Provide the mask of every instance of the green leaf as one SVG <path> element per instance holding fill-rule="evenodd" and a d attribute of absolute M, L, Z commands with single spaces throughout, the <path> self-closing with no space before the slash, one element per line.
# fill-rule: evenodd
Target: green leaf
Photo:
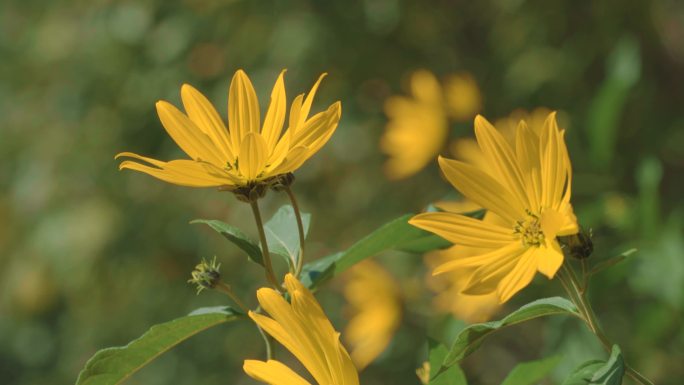
<path fill-rule="evenodd" d="M 546 377 L 560 362 L 562 357 L 560 356 L 554 356 L 538 360 L 521 363 L 516 366 L 503 381 L 501 385 L 534 385 Z"/>
<path fill-rule="evenodd" d="M 592 360 L 584 363 L 577 368 L 563 383 L 563 385 L 621 385 L 625 370 L 624 363 L 620 348 L 616 345 L 613 345 L 609 359 L 605 361 Z"/>
<path fill-rule="evenodd" d="M 304 269 L 303 282 L 313 290 L 332 277 L 341 273 L 360 261 L 391 249 L 398 250 L 412 249 L 424 252 L 448 245 L 449 244 L 439 238 L 408 224 L 408 220 L 415 214 L 408 214 L 387 223 L 353 245 L 345 251 L 336 253 L 305 265 Z"/>
<path fill-rule="evenodd" d="M 227 307 L 199 309 L 187 316 L 153 326 L 139 338 L 122 347 L 116 347 L 100 350 L 88 361 L 78 377 L 76 385 L 110 385 L 119 384 L 143 367 L 159 356 L 183 341 L 206 329 L 238 318 L 240 314 Z"/>
<path fill-rule="evenodd" d="M 616 256 L 614 256 L 599 262 L 587 273 L 587 276 L 591 276 L 604 270 L 621 262 L 634 253 L 638 250 L 636 248 L 632 248 Z"/>
<path fill-rule="evenodd" d="M 199 223 L 206 224 L 247 253 L 249 260 L 258 264 L 264 266 L 261 250 L 257 243 L 252 240 L 237 228 L 218 220 L 197 219 L 190 222 L 191 224 L 195 224 Z"/>
<path fill-rule="evenodd" d="M 429 385 L 467 385 L 467 380 L 464 373 L 458 365 L 452 366 L 445 371 L 440 373 L 437 372 L 445 358 L 448 352 L 447 348 L 442 344 L 440 344 L 433 340 L 429 340 L 429 362 L 431 370 Z"/>
<path fill-rule="evenodd" d="M 492 333 L 506 327 L 539 317 L 560 314 L 565 314 L 579 317 L 580 316 L 574 304 L 565 298 L 559 297 L 553 297 L 534 301 L 523 306 L 500 320 L 470 325 L 461 331 L 457 337 L 444 361 L 442 370 L 457 363 L 475 351 L 482 343 L 484 339 Z"/>
<path fill-rule="evenodd" d="M 289 205 L 284 205 L 265 223 L 264 228 L 270 252 L 284 257 L 288 264 L 296 265 L 300 249 L 299 235 L 297 225 L 295 213 L 293 207 Z M 301 213 L 301 216 L 304 232 L 305 239 L 308 233 L 311 217 L 309 213 Z"/>

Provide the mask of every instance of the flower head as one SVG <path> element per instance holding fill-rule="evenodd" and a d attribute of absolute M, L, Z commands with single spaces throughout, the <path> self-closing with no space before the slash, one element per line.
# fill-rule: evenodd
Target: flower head
<path fill-rule="evenodd" d="M 385 113 L 389 119 L 385 133 L 381 140 L 381 149 L 390 156 L 385 166 L 386 175 L 391 179 L 401 179 L 411 176 L 425 167 L 440 151 L 444 145 L 448 135 L 449 116 L 459 120 L 472 118 L 479 109 L 481 103 L 479 91 L 474 80 L 467 74 L 452 75 L 447 79 L 444 89 L 434 75 L 426 70 L 418 70 L 411 75 L 410 86 L 411 96 L 392 96 L 385 102 Z"/>
<path fill-rule="evenodd" d="M 437 234 L 459 246 L 480 248 L 481 252 L 461 258 L 456 258 L 439 266 L 433 273 L 437 274 L 456 269 L 473 268 L 464 292 L 475 294 L 497 292 L 500 302 L 504 302 L 530 283 L 537 270 L 551 279 L 563 263 L 563 255 L 556 236 L 575 234 L 579 228 L 570 203 L 572 175 L 570 162 L 562 131 L 557 126 L 554 112 L 547 117 L 539 136 L 530 130 L 523 120 L 518 126 L 515 138 L 515 146 L 511 146 L 487 120 L 480 116 L 475 118 L 475 134 L 484 159 L 484 165 L 477 166 L 440 157 L 439 164 L 448 181 L 467 198 L 488 211 L 483 221 L 450 212 L 436 212 L 419 214 L 410 220 L 411 224 Z"/>
<path fill-rule="evenodd" d="M 339 340 L 339 334 L 333 327 L 313 295 L 291 273 L 285 276 L 285 286 L 291 298 L 291 303 L 287 302 L 278 292 L 269 288 L 262 288 L 257 291 L 257 297 L 262 308 L 269 313 L 270 317 L 252 312 L 248 314 L 263 330 L 272 336 L 295 356 L 311 374 L 319 385 L 359 385 L 358 374 L 348 353 Z M 310 385 L 310 383 L 279 361 L 273 360 L 264 361 L 252 360 L 245 360 L 243 368 L 248 375 L 259 381 L 273 385 Z"/>
<path fill-rule="evenodd" d="M 309 117 L 315 93 L 325 73 L 320 77 L 306 97 L 302 94 L 296 97 L 290 107 L 288 127 L 283 134 L 287 108 L 284 81 L 284 71 L 279 75 L 271 94 L 271 99 L 262 124 L 260 109 L 255 90 L 244 71 L 238 70 L 233 77 L 228 94 L 228 122 L 227 126 L 211 103 L 196 89 L 186 84 L 181 87 L 181 96 L 185 113 L 166 101 L 159 101 L 156 105 L 160 120 L 167 132 L 176 143 L 190 158 L 165 162 L 128 152 L 120 153 L 116 157 L 134 158 L 122 162 L 118 168 L 139 171 L 173 184 L 194 187 L 218 187 L 230 190 L 254 185 L 293 171 L 299 167 L 325 144 L 336 128 L 341 114 L 341 105 L 338 101 L 324 111 Z"/>
<path fill-rule="evenodd" d="M 366 260 L 352 267 L 347 276 L 347 280 L 344 290 L 344 296 L 353 310 L 353 315 L 345 330 L 345 339 L 351 348 L 351 356 L 353 361 L 359 369 L 365 368 L 385 350 L 389 344 L 401 321 L 401 313 L 400 290 L 396 282 L 389 272 L 376 263 Z"/>

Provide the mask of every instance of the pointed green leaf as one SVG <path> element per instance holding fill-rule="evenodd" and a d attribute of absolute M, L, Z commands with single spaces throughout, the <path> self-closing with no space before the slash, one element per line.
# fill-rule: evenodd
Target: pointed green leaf
<path fill-rule="evenodd" d="M 344 251 L 333 254 L 305 265 L 303 279 L 304 283 L 313 289 L 332 277 L 341 273 L 360 261 L 388 250 L 418 249 L 422 252 L 445 246 L 445 242 L 440 238 L 432 235 L 409 224 L 408 220 L 415 214 L 408 214 L 389 222 L 379 228 Z M 421 247 L 415 247 L 415 242 L 420 243 Z"/>
<path fill-rule="evenodd" d="M 636 248 L 632 248 L 616 256 L 601 261 L 594 266 L 587 274 L 589 276 L 593 275 L 621 262 L 634 253 L 638 250 Z"/>
<path fill-rule="evenodd" d="M 543 359 L 521 363 L 516 366 L 508 375 L 504 380 L 501 385 L 536 385 L 550 373 L 560 362 L 562 357 L 560 356 L 551 356 Z"/>
<path fill-rule="evenodd" d="M 289 264 L 296 265 L 299 256 L 300 246 L 299 236 L 295 213 L 293 207 L 289 205 L 284 205 L 265 223 L 264 228 L 270 252 L 282 256 Z M 308 232 L 311 218 L 311 214 L 302 212 L 301 215 L 305 239 Z"/>
<path fill-rule="evenodd" d="M 578 367 L 563 383 L 563 385 L 621 385 L 625 370 L 624 363 L 620 348 L 616 345 L 613 345 L 608 361 L 602 361 L 594 360 L 586 362 Z"/>
<path fill-rule="evenodd" d="M 122 347 L 116 347 L 100 350 L 88 361 L 78 377 L 76 385 L 112 385 L 119 384 L 156 358 L 185 340 L 206 329 L 238 318 L 240 314 L 227 307 L 199 309 L 187 316 L 153 326 L 139 338 Z"/>
<path fill-rule="evenodd" d="M 449 351 L 444 345 L 432 340 L 429 340 L 429 362 L 431 370 L 429 385 L 467 385 L 467 380 L 461 368 L 457 365 L 452 366 L 443 372 L 439 373 L 437 372 Z"/>
<path fill-rule="evenodd" d="M 201 223 L 209 226 L 247 253 L 249 260 L 258 264 L 264 266 L 261 250 L 257 243 L 253 241 L 236 227 L 230 225 L 218 220 L 197 219 L 190 222 L 192 224 Z"/>
<path fill-rule="evenodd" d="M 475 351 L 482 343 L 484 339 L 492 333 L 506 327 L 530 320 L 536 318 L 550 315 L 563 314 L 567 315 L 580 316 L 574 304 L 565 298 L 559 297 L 554 297 L 537 300 L 523 306 L 500 320 L 470 325 L 461 331 L 457 337 L 443 363 L 443 367 L 449 367 L 457 363 Z"/>

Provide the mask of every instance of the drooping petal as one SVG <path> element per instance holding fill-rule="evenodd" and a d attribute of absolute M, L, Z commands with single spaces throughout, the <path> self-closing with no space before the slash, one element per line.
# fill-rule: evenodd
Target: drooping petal
<path fill-rule="evenodd" d="M 441 168 L 448 181 L 465 196 L 483 207 L 494 212 L 500 216 L 508 220 L 512 224 L 519 220 L 525 216 L 525 210 L 511 194 L 498 182 L 486 173 L 474 167 L 459 161 L 447 159 L 440 156 L 438 160 Z"/>
<path fill-rule="evenodd" d="M 256 180 L 264 170 L 267 159 L 267 152 L 266 143 L 259 133 L 251 132 L 244 137 L 240 146 L 239 163 L 238 168 L 241 174 L 248 180 Z"/>
<path fill-rule="evenodd" d="M 533 247 L 527 249 L 519 259 L 513 270 L 502 279 L 497 290 L 501 304 L 508 301 L 512 296 L 525 287 L 531 282 L 537 270 L 537 253 L 539 249 Z"/>
<path fill-rule="evenodd" d="M 244 137 L 250 132 L 260 133 L 260 110 L 256 93 L 250 80 L 243 70 L 238 70 L 233 77 L 230 86 L 228 100 L 228 114 L 229 128 L 233 149 L 237 152 L 241 145 Z"/>
<path fill-rule="evenodd" d="M 555 239 L 545 239 L 545 245 L 538 248 L 536 255 L 537 261 L 537 270 L 546 276 L 550 279 L 554 277 L 556 273 L 561 266 L 564 260 L 564 256 L 559 244 Z"/>
<path fill-rule="evenodd" d="M 215 147 L 210 138 L 189 119 L 186 115 L 179 111 L 176 107 L 165 101 L 160 101 L 156 103 L 157 111 L 161 122 L 167 132 L 183 151 L 194 160 L 198 160 L 207 161 L 219 167 L 223 166 L 227 159 L 223 158 L 223 154 Z"/>
<path fill-rule="evenodd" d="M 291 369 L 280 362 L 275 360 L 262 361 L 254 360 L 244 360 L 243 369 L 248 375 L 256 380 L 272 385 L 312 385 L 307 381 L 305 380 Z"/>
<path fill-rule="evenodd" d="M 434 233 L 453 243 L 466 246 L 489 248 L 496 248 L 505 246 L 514 240 L 512 230 L 492 224 L 484 223 L 483 221 L 457 214 L 445 212 L 430 212 L 419 214 L 410 219 L 409 224 Z"/>
<path fill-rule="evenodd" d="M 519 252 L 522 247 L 520 242 L 514 241 L 505 246 L 486 252 L 478 254 L 474 254 L 450 260 L 437 267 L 433 271 L 433 276 L 457 269 L 469 267 L 483 266 L 497 261 Z"/>
<path fill-rule="evenodd" d="M 263 127 L 261 132 L 269 150 L 274 149 L 281 133 L 285 119 L 286 112 L 286 95 L 284 81 L 284 77 L 285 69 L 280 74 L 273 88 L 271 95 L 271 100 L 264 121 Z"/>
<path fill-rule="evenodd" d="M 220 150 L 225 159 L 232 164 L 235 160 L 235 156 L 231 144 L 231 142 L 227 128 L 216 110 L 206 97 L 189 84 L 184 84 L 181 88 L 181 96 L 184 108 L 190 120 L 208 136 L 216 147 Z"/>
<path fill-rule="evenodd" d="M 521 255 L 527 250 L 523 247 L 519 246 L 516 248 L 507 249 L 508 254 L 501 254 L 499 258 L 493 260 L 486 264 L 482 265 L 473 271 L 466 284 L 462 292 L 463 294 L 476 295 L 488 294 L 496 291 L 501 281 L 506 275 L 510 273 L 519 260 Z"/>
<path fill-rule="evenodd" d="M 528 189 L 525 183 L 515 154 L 510 146 L 498 131 L 481 115 L 477 115 L 475 119 L 475 132 L 478 144 L 489 165 L 496 175 L 509 190 L 519 206 L 524 207 L 530 207 L 530 203 L 527 192 Z"/>
<path fill-rule="evenodd" d="M 188 160 L 176 160 L 168 162 L 163 162 L 131 153 L 120 153 L 117 157 L 123 156 L 137 159 L 153 165 L 153 167 L 140 163 L 128 160 L 121 163 L 119 167 L 120 170 L 127 169 L 142 172 L 166 182 L 189 187 L 216 187 L 220 186 L 233 185 L 235 181 L 231 179 L 228 174 L 219 172 L 212 165 Z"/>

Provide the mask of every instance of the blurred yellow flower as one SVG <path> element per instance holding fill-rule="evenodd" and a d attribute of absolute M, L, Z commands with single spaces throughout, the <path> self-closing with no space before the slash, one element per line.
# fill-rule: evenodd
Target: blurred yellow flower
<path fill-rule="evenodd" d="M 439 275 L 430 274 L 427 278 L 427 285 L 435 294 L 433 305 L 438 312 L 453 314 L 457 318 L 470 323 L 486 322 L 500 307 L 496 293 L 477 295 L 470 295 L 462 293 L 473 270 L 465 268 L 461 270 L 452 270 Z M 425 255 L 425 263 L 431 270 L 452 260 L 480 254 L 483 250 L 461 246 L 454 246 L 448 249 L 431 252 Z"/>
<path fill-rule="evenodd" d="M 360 370 L 366 367 L 386 349 L 400 324 L 402 314 L 399 287 L 388 271 L 378 264 L 367 260 L 352 267 L 347 274 L 347 280 L 344 290 L 344 295 L 353 310 L 353 315 L 348 324 L 345 331 L 345 340 L 351 348 L 351 357 L 356 366 Z"/>
<path fill-rule="evenodd" d="M 411 97 L 401 96 L 392 96 L 385 102 L 385 112 L 389 120 L 380 143 L 381 149 L 390 156 L 385 165 L 385 172 L 388 178 L 395 180 L 408 177 L 418 172 L 434 159 L 444 145 L 448 135 L 449 115 L 458 120 L 472 118 L 481 106 L 481 98 L 475 81 L 468 75 L 463 74 L 453 75 L 448 79 L 444 91 L 434 75 L 425 69 L 412 73 L 410 80 Z"/>
<path fill-rule="evenodd" d="M 466 73 L 459 73 L 448 76 L 444 86 L 444 92 L 449 115 L 457 121 L 466 121 L 473 118 L 482 108 L 482 98 L 476 82 L 470 74 Z"/>
<path fill-rule="evenodd" d="M 228 98 L 228 128 L 208 99 L 190 85 L 185 84 L 180 88 L 185 114 L 166 101 L 159 101 L 156 105 L 159 118 L 167 132 L 176 143 L 190 158 L 165 162 L 128 152 L 118 154 L 115 158 L 126 157 L 136 159 L 123 161 L 118 168 L 139 171 L 173 184 L 194 187 L 219 187 L 229 190 L 254 184 L 293 171 L 299 167 L 328 141 L 337 126 L 341 113 L 341 103 L 335 102 L 327 110 L 308 117 L 317 88 L 325 74 L 321 75 L 306 97 L 302 94 L 296 97 L 290 106 L 289 125 L 285 133 L 281 135 L 285 121 L 287 107 L 284 82 L 284 70 L 280 74 L 272 90 L 270 103 L 262 125 L 259 105 L 256 94 L 251 82 L 243 70 L 237 70 L 231 82 Z"/>
<path fill-rule="evenodd" d="M 501 304 L 530 283 L 537 270 L 551 279 L 563 263 L 563 254 L 556 237 L 578 233 L 578 226 L 570 203 L 572 175 L 571 166 L 564 140 L 564 132 L 558 129 L 555 113 L 551 113 L 546 120 L 539 136 L 522 121 L 517 127 L 515 145 L 511 146 L 487 120 L 480 116 L 475 118 L 475 133 L 487 167 L 483 168 L 463 162 L 439 157 L 439 164 L 448 181 L 467 198 L 487 210 L 485 218 L 480 220 L 449 212 L 434 212 L 419 214 L 408 221 L 413 225 L 441 236 L 457 245 L 482 249 L 480 253 L 450 260 L 434 269 L 433 275 L 457 269 L 474 268 L 463 291 L 467 294 L 484 294 L 496 291 Z"/>
<path fill-rule="evenodd" d="M 358 374 L 348 353 L 339 340 L 339 334 L 333 327 L 313 295 L 291 273 L 285 276 L 285 286 L 291 298 L 291 305 L 276 291 L 269 288 L 262 288 L 257 291 L 257 297 L 262 308 L 269 313 L 270 317 L 252 312 L 248 314 L 263 330 L 272 336 L 295 356 L 311 374 L 319 385 L 359 385 Z M 243 369 L 248 375 L 257 380 L 272 385 L 310 385 L 310 383 L 281 362 L 274 360 L 263 361 L 255 360 L 244 360 Z"/>

